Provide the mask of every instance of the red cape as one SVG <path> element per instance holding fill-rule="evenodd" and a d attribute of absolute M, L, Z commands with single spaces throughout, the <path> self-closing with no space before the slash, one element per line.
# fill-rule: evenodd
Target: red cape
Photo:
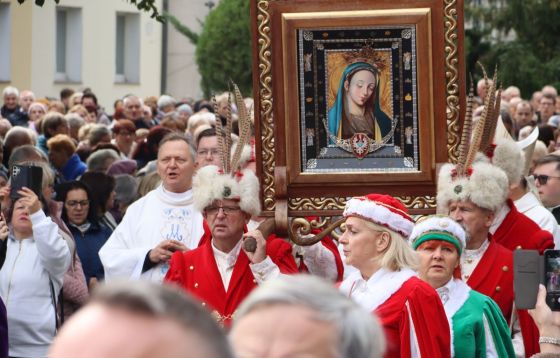
<path fill-rule="evenodd" d="M 416 277 L 412 277 L 405 282 L 398 291 L 397 291 L 374 311 L 380 320 L 385 332 L 387 343 L 387 350 L 384 357 L 411 357 L 410 337 L 411 326 L 415 331 L 421 357 L 450 357 L 450 330 L 445 312 L 439 296 L 433 288 L 426 283 Z"/>
<path fill-rule="evenodd" d="M 199 247 L 193 250 L 174 253 L 170 262 L 170 266 L 164 281 L 175 283 L 200 300 L 212 313 L 221 322 L 227 327 L 231 322 L 237 308 L 244 298 L 258 285 L 249 266 L 250 262 L 245 252 L 241 250 L 234 267 L 232 275 L 227 292 L 223 284 L 214 256 L 211 243 L 211 235 L 207 231 L 202 239 Z M 269 239 L 267 242 L 266 253 L 284 274 L 293 274 L 298 272 L 296 264 L 291 252 L 291 245 L 280 239 Z"/>

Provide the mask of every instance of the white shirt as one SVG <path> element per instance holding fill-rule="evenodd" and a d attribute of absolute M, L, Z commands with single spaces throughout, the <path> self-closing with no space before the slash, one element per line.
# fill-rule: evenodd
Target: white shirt
<path fill-rule="evenodd" d="M 240 253 L 241 249 L 242 240 L 239 241 L 229 253 L 225 253 L 219 250 L 214 244 L 214 240 L 212 240 L 212 247 L 214 256 L 222 281 L 224 287 L 226 291 L 228 290 L 230 281 L 233 273 L 234 267 Z M 251 270 L 258 284 L 262 283 L 265 281 L 279 277 L 281 275 L 279 267 L 267 256 L 262 262 L 254 264 L 249 264 Z"/>
<path fill-rule="evenodd" d="M 488 248 L 489 244 L 489 240 L 487 238 L 478 249 L 471 250 L 465 249 L 461 257 L 461 270 L 462 280 L 466 283 L 474 271 L 479 262 Z"/>

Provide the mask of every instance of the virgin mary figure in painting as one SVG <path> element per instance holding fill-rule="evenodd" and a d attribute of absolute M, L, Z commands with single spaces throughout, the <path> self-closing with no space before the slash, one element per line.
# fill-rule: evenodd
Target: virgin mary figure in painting
<path fill-rule="evenodd" d="M 360 59 L 347 66 L 342 74 L 334 104 L 328 111 L 328 127 L 330 134 L 338 139 L 350 139 L 355 133 L 364 133 L 370 138 L 380 143 L 392 130 L 392 119 L 380 108 L 379 93 L 379 85 L 380 73 L 377 66 L 366 59 Z"/>

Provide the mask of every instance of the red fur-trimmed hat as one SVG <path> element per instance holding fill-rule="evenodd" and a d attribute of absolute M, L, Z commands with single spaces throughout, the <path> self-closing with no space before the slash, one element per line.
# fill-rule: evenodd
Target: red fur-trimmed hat
<path fill-rule="evenodd" d="M 371 194 L 361 197 L 355 197 L 349 200 L 345 207 L 343 215 L 346 217 L 355 216 L 385 227 L 400 234 L 405 237 L 409 236 L 414 226 L 414 220 L 410 217 L 406 208 L 399 200 L 389 195 L 375 194 Z"/>

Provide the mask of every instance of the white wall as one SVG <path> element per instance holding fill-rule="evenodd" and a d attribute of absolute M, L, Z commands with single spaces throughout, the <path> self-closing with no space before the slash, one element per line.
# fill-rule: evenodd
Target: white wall
<path fill-rule="evenodd" d="M 190 97 L 197 99 L 202 98 L 202 90 L 200 86 L 200 77 L 195 59 L 195 47 L 191 44 L 190 40 L 180 33 L 175 30 L 172 25 L 168 25 L 168 32 L 167 71 L 166 77 L 167 85 L 167 93 L 179 99 L 185 97 Z M 209 0 L 188 0 L 188 7 L 185 0 L 169 0 L 169 13 L 173 14 L 179 21 L 188 26 L 195 32 L 200 33 L 201 29 L 198 19 L 203 21 L 209 12 L 209 8 L 205 4 Z M 216 7 L 220 0 L 213 0 Z"/>
<path fill-rule="evenodd" d="M 143 12 L 140 17 L 140 40 L 139 83 L 115 83 L 115 30 L 117 13 L 138 13 L 136 7 L 125 1 L 107 0 L 61 0 L 59 6 L 81 8 L 82 31 L 81 50 L 76 56 L 81 56 L 81 81 L 76 83 L 62 82 L 55 82 L 56 21 L 55 1 L 45 1 L 43 8 L 35 6 L 31 0 L 21 6 L 15 1 L 11 1 L 12 13 L 12 83 L 0 83 L 0 90 L 7 85 L 12 84 L 20 89 L 30 89 L 39 97 L 48 96 L 58 98 L 61 89 L 67 87 L 79 90 L 89 86 L 95 93 L 101 105 L 111 114 L 114 100 L 128 93 L 134 93 L 140 96 L 159 95 L 161 79 L 161 41 L 162 25 Z M 157 0 L 158 7 L 161 7 L 161 0 Z"/>

